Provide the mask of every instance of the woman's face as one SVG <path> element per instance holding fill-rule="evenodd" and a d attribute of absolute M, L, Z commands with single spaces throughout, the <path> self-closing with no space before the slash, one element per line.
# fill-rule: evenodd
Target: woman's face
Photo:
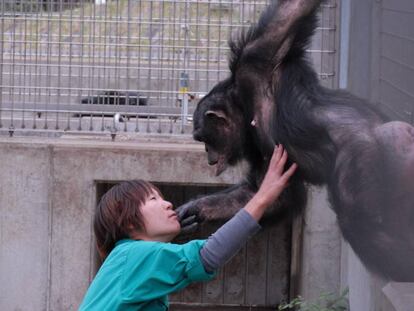
<path fill-rule="evenodd" d="M 138 239 L 153 241 L 168 242 L 172 240 L 180 231 L 180 224 L 177 216 L 173 209 L 172 203 L 163 199 L 157 191 L 153 190 L 153 191 L 141 207 L 141 213 L 144 220 L 145 232 L 139 233 Z"/>

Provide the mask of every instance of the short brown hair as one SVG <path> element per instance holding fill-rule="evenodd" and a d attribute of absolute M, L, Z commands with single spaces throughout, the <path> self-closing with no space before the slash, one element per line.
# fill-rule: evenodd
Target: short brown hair
<path fill-rule="evenodd" d="M 152 184 L 146 181 L 140 180 L 133 180 L 120 183 L 114 186 L 103 195 L 96 209 L 94 220 L 94 229 L 98 250 L 103 260 L 110 253 L 115 246 L 116 242 L 122 239 L 130 237 L 131 228 L 139 231 L 144 229 L 144 223 L 140 208 L 144 204 L 146 200 L 154 190 L 160 193 L 158 189 Z"/>

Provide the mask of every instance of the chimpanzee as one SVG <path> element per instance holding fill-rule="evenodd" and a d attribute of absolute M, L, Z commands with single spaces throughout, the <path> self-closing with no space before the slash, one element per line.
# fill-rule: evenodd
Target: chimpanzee
<path fill-rule="evenodd" d="M 258 188 L 275 144 L 282 144 L 287 149 L 290 159 L 300 166 L 285 199 L 290 205 L 276 210 L 302 209 L 304 202 L 303 182 L 318 185 L 327 185 L 331 205 L 337 216 L 339 226 L 344 237 L 369 269 L 389 279 L 414 282 L 414 128 L 405 122 L 391 121 L 373 105 L 342 90 L 332 90 L 322 87 L 314 70 L 310 65 L 305 52 L 317 23 L 316 14 L 322 0 L 279 0 L 266 9 L 257 24 L 230 42 L 231 55 L 229 64 L 231 76 L 216 85 L 199 103 L 194 113 L 194 139 L 205 143 L 209 165 L 216 165 L 218 174 L 245 158 L 249 164 L 250 168 L 245 181 L 226 191 L 192 201 L 178 208 L 180 215 L 197 215 L 200 221 L 227 218 L 244 205 Z"/>

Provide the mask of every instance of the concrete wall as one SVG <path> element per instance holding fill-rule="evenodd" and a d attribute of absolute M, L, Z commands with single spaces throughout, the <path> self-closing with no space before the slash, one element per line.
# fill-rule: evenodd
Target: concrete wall
<path fill-rule="evenodd" d="M 299 294 L 307 300 L 316 300 L 324 293 L 340 293 L 340 278 L 341 238 L 337 221 L 336 216 L 330 207 L 327 197 L 327 192 L 325 187 L 310 187 L 308 193 L 308 205 L 303 216 L 303 223 L 302 227 L 303 233 L 302 242 L 301 271 L 300 276 Z"/>
<path fill-rule="evenodd" d="M 413 0 L 376 0 L 360 1 L 350 0 L 350 14 L 348 84 L 349 91 L 378 105 L 393 118 L 413 123 L 414 119 L 414 96 L 412 91 L 414 86 L 413 54 L 414 22 L 412 15 L 414 8 Z M 414 302 L 406 303 L 404 309 L 399 309 L 386 294 L 386 288 L 393 287 L 387 281 L 367 271 L 346 242 L 342 242 L 341 269 L 341 279 L 342 287 L 348 286 L 350 290 L 349 297 L 351 310 L 383 311 L 404 310 L 414 310 Z M 399 293 L 404 294 L 404 289 Z M 401 285 L 395 287 L 401 289 Z"/>
<path fill-rule="evenodd" d="M 49 266 L 49 218 L 50 204 L 49 200 L 50 178 L 50 153 L 46 145 L 34 145 L 32 149 L 22 145 L 2 145 L 0 149 L 0 171 L 2 177 L 0 183 L 0 310 L 45 310 L 48 292 Z"/>
<path fill-rule="evenodd" d="M 119 142 L 111 142 L 109 137 L 100 140 L 63 138 L 59 139 L 4 138 L 0 139 L 0 244 L 0 310 L 76 310 L 90 282 L 94 272 L 95 253 L 91 222 L 96 202 L 96 184 L 100 181 L 114 181 L 139 178 L 160 182 L 200 184 L 230 184 L 238 182 L 242 174 L 241 169 L 235 169 L 218 178 L 214 176 L 214 170 L 207 166 L 203 146 L 188 139 L 166 139 L 162 142 L 154 142 L 149 139 L 130 141 L 119 138 Z M 314 188 L 310 195 L 310 206 L 304 218 L 303 227 L 302 271 L 298 277 L 301 285 L 299 289 L 304 296 L 310 298 L 319 296 L 320 292 L 337 290 L 339 286 L 339 262 L 340 244 L 334 216 L 327 206 L 324 191 Z"/>
<path fill-rule="evenodd" d="M 236 183 L 240 174 L 233 171 L 219 178 L 214 177 L 214 173 L 206 164 L 203 146 L 185 142 L 165 143 L 154 143 L 142 141 L 113 143 L 109 141 L 96 142 L 65 139 L 55 140 L 46 140 L 12 139 L 0 138 L 0 145 L 0 236 L 0 310 L 75 310 L 83 296 L 92 276 L 95 251 L 92 236 L 91 220 L 96 202 L 96 181 L 113 181 L 137 178 L 163 182 L 207 184 L 216 183 Z"/>

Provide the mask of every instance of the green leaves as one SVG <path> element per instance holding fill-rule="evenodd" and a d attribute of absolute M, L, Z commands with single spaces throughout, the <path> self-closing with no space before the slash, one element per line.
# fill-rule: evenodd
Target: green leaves
<path fill-rule="evenodd" d="M 312 302 L 307 302 L 300 296 L 296 297 L 288 303 L 283 303 L 278 306 L 278 311 L 288 310 L 309 311 L 349 311 L 348 298 L 349 288 L 344 289 L 338 297 L 333 293 L 322 293 L 316 301 Z"/>

